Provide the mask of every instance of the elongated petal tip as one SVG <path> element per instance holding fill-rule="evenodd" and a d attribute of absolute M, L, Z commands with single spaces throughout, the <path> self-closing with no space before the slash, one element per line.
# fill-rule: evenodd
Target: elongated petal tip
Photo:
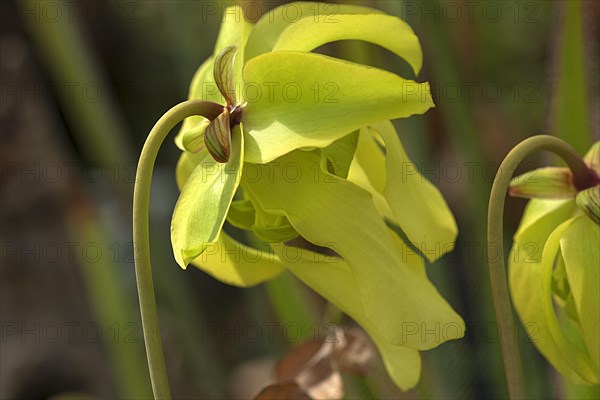
<path fill-rule="evenodd" d="M 185 257 L 183 249 L 180 249 L 180 251 L 175 251 L 174 253 L 175 259 L 177 263 L 180 267 L 181 269 L 186 270 L 188 265 L 189 261 L 185 259 Z"/>

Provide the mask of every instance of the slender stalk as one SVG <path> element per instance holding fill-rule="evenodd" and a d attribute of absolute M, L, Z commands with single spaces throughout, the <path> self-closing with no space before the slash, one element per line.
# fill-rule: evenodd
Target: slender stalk
<path fill-rule="evenodd" d="M 559 19 L 559 25 L 556 31 L 556 56 L 554 61 L 552 81 L 554 82 L 554 90 L 551 101 L 550 125 L 551 133 L 555 136 L 569 141 L 576 150 L 580 152 L 586 151 L 592 138 L 593 130 L 590 113 L 593 109 L 592 104 L 595 90 L 587 88 L 593 88 L 592 54 L 586 54 L 586 43 L 592 44 L 593 40 L 591 36 L 593 31 L 587 22 L 592 20 L 585 17 L 587 6 L 585 1 L 575 0 L 555 3 L 555 9 Z"/>
<path fill-rule="evenodd" d="M 215 103 L 196 100 L 191 100 L 178 104 L 163 115 L 151 130 L 144 145 L 139 159 L 134 189 L 133 210 L 133 232 L 135 269 L 144 338 L 153 392 L 156 399 L 171 399 L 161 342 L 151 267 L 149 240 L 149 213 L 150 191 L 153 168 L 160 146 L 170 131 L 180 122 L 190 116 L 201 115 L 212 120 L 217 117 L 224 107 Z"/>
<path fill-rule="evenodd" d="M 548 150 L 561 157 L 567 163 L 573 174 L 574 183 L 577 188 L 581 189 L 591 185 L 591 178 L 590 171 L 582 159 L 572 147 L 561 139 L 545 135 L 541 135 L 526 139 L 511 150 L 500 166 L 493 184 L 490 196 L 488 212 L 488 250 L 492 247 L 500 249 L 497 257 L 488 257 L 490 277 L 496 315 L 501 333 L 501 345 L 510 399 L 525 399 L 522 368 L 518 344 L 508 333 L 514 328 L 514 321 L 508 291 L 504 258 L 503 239 L 503 213 L 506 195 L 513 173 L 523 159 L 534 152 L 540 150 Z"/>

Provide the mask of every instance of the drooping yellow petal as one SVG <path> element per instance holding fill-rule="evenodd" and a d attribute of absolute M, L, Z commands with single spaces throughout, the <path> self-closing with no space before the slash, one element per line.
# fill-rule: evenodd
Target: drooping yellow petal
<path fill-rule="evenodd" d="M 403 390 L 409 390 L 417 384 L 420 376 L 421 362 L 419 352 L 411 348 L 393 345 L 381 337 L 376 326 L 372 324 L 358 296 L 359 288 L 351 269 L 344 260 L 339 258 L 315 253 L 308 250 L 284 246 L 276 247 L 279 258 L 290 271 L 306 284 L 351 317 L 364 328 L 375 343 L 382 357 L 388 373 L 393 381 Z"/>
<path fill-rule="evenodd" d="M 317 54 L 310 53 L 281 51 L 264 54 L 250 60 L 244 67 L 247 106 L 242 119 L 247 131 L 246 160 L 253 163 L 265 163 L 294 150 L 305 147 L 325 147 L 344 136 L 366 125 L 388 119 L 401 118 L 423 113 L 433 106 L 428 83 L 420 83 L 405 79 L 386 71 Z"/>
<path fill-rule="evenodd" d="M 285 4 L 271 10 L 260 19 L 254 27 L 247 42 L 245 59 L 248 60 L 262 54 L 272 51 L 278 39 L 284 31 L 292 25 L 306 18 L 317 18 L 322 17 L 329 23 L 337 23 L 339 15 L 352 14 L 368 15 L 371 14 L 382 14 L 381 11 L 371 8 L 362 6 L 346 4 L 331 4 L 319 2 L 302 1 Z"/>
<path fill-rule="evenodd" d="M 325 172 L 320 166 L 321 158 L 317 152 L 297 151 L 270 164 L 258 166 L 263 169 L 262 178 L 245 187 L 266 211 L 283 212 L 297 232 L 311 243 L 332 249 L 343 257 L 350 267 L 357 283 L 359 297 L 372 324 L 383 339 L 392 343 L 422 350 L 433 348 L 446 340 L 462 337 L 464 330 L 464 322 L 441 296 L 425 275 L 422 260 L 414 256 L 410 249 L 390 232 L 378 214 L 368 193 L 351 182 Z M 447 335 L 422 335 L 424 330 L 446 328 L 450 326 L 456 329 L 446 329 Z M 299 172 L 292 176 L 289 170 L 291 165 Z M 406 334 L 406 329 L 412 329 L 410 336 Z"/>
<path fill-rule="evenodd" d="M 406 234 L 411 242 L 424 253 L 431 263 L 453 249 L 458 230 L 453 216 L 449 208 L 439 190 L 419 172 L 406 153 L 391 122 L 386 121 L 373 125 L 373 130 L 381 136 L 386 147 L 385 165 L 387 174 L 384 195 L 395 217 L 395 221 Z"/>
<path fill-rule="evenodd" d="M 600 365 L 600 260 L 600 227 L 583 215 L 575 218 L 560 238 L 560 247 L 570 288 L 577 311 L 581 328 L 586 346 L 596 372 L 596 383 L 600 380 L 598 373 Z"/>
<path fill-rule="evenodd" d="M 557 257 L 561 257 L 560 244 L 564 237 L 568 237 L 567 242 L 572 245 L 572 239 L 577 237 L 581 238 L 579 234 L 569 237 L 568 233 L 572 226 L 580 217 L 567 220 L 557 227 L 550 235 L 543 249 L 541 267 L 542 305 L 546 319 L 547 326 L 558 349 L 563 358 L 572 369 L 585 381 L 593 384 L 598 383 L 598 370 L 595 366 L 585 346 L 581 333 L 574 329 L 570 329 L 570 321 L 565 321 L 562 325 L 559 321 L 553 302 L 551 287 L 553 270 Z M 582 258 L 579 254 L 575 259 L 571 259 L 568 266 L 566 258 L 564 261 L 567 274 L 574 278 L 575 283 L 581 284 L 578 280 L 583 276 L 588 268 L 587 263 L 577 263 Z M 580 287 L 576 295 L 581 296 L 583 288 Z M 593 235 L 593 232 L 587 232 L 588 235 Z M 589 307 L 595 307 L 591 303 Z M 587 286 L 591 284 L 586 281 Z"/>
<path fill-rule="evenodd" d="M 200 269 L 222 282 L 231 285 L 241 287 L 251 287 L 274 278 L 284 271 L 285 267 L 278 259 L 276 255 L 249 247 L 235 240 L 224 232 L 222 232 L 216 242 L 207 245 L 205 251 L 190 263 Z"/>
<path fill-rule="evenodd" d="M 292 24 L 282 31 L 273 47 L 272 51 L 311 51 L 330 42 L 342 40 L 359 40 L 377 44 L 403 58 L 410 64 L 415 74 L 418 75 L 422 64 L 422 50 L 418 39 L 409 25 L 398 17 L 382 14 L 355 15 L 349 14 L 340 14 L 333 17 L 325 15 L 303 18 Z"/>
<path fill-rule="evenodd" d="M 242 169 L 243 151 L 243 137 L 241 127 L 234 129 L 232 148 L 232 154 L 226 165 L 215 162 L 210 154 L 206 153 L 204 159 L 196 166 L 184 185 L 174 210 L 171 225 L 171 240 L 176 261 L 184 270 L 190 261 L 202 254 L 208 244 L 215 242 L 218 238 L 234 194 L 239 184 Z"/>
<path fill-rule="evenodd" d="M 562 374 L 574 383 L 584 383 L 583 379 L 569 366 L 554 340 L 547 322 L 542 301 L 543 296 L 541 268 L 543 246 L 554 229 L 571 216 L 574 209 L 573 201 L 563 200 L 531 200 L 528 204 L 520 225 L 514 237 L 514 243 L 509 256 L 509 286 L 513 303 L 527 334 L 531 337 L 531 341 L 551 364 Z"/>

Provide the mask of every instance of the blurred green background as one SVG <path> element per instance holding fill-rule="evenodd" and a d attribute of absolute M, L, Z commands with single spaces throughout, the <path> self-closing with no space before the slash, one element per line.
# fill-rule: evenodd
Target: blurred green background
<path fill-rule="evenodd" d="M 187 97 L 188 84 L 197 67 L 212 52 L 222 13 L 229 2 L 201 1 L 2 1 L 0 36 L 1 209 L 1 322 L 0 399 L 94 398 L 148 398 L 150 394 L 135 287 L 131 235 L 131 206 L 136 160 L 147 133 L 162 113 Z M 436 108 L 421 116 L 395 122 L 407 151 L 422 172 L 441 189 L 457 219 L 460 232 L 455 250 L 427 270 L 431 279 L 468 324 L 466 338 L 424 353 L 421 383 L 405 394 L 394 388 L 381 365 L 368 377 L 346 379 L 346 398 L 487 399 L 507 397 L 485 258 L 485 230 L 488 194 L 497 167 L 510 148 L 524 138 L 543 132 L 563 137 L 583 154 L 600 133 L 598 71 L 599 1 L 415 1 L 367 0 L 351 2 L 371 6 L 405 19 L 417 33 L 424 50 L 424 68 L 418 80 L 431 82 Z M 162 334 L 174 398 L 234 398 L 251 396 L 267 381 L 274 361 L 310 331 L 292 332 L 283 328 L 326 323 L 336 312 L 290 275 L 251 289 L 229 288 L 193 267 L 183 272 L 172 257 L 169 235 L 170 216 L 178 195 L 173 172 L 180 151 L 168 141 L 160 153 L 154 176 L 151 210 L 152 254 Z M 520 326 L 517 331 L 521 347 L 528 393 L 531 398 L 600 398 L 599 387 L 576 387 L 565 383 L 538 353 Z M 351 41 L 325 46 L 318 51 L 387 69 L 412 78 L 408 64 L 376 46 Z M 511 240 L 526 201 L 514 199 L 507 202 L 505 238 Z M 251 21 L 284 1 L 241 2 Z M 520 166 L 523 171 L 555 161 L 542 153 Z"/>

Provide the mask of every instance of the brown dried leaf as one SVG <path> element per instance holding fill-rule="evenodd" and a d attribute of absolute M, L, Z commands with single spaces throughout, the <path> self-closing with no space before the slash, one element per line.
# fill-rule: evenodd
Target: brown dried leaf
<path fill-rule="evenodd" d="M 293 382 L 284 382 L 270 385 L 263 389 L 254 399 L 257 400 L 311 400 L 311 397 L 303 391 L 301 387 L 297 383 Z"/>
<path fill-rule="evenodd" d="M 376 361 L 376 352 L 372 343 L 364 331 L 359 328 L 345 328 L 344 331 L 347 342 L 346 346 L 338 352 L 336 359 L 339 369 L 343 372 L 359 375 L 367 375 L 373 368 Z"/>
<path fill-rule="evenodd" d="M 301 372 L 295 380 L 312 398 L 319 399 L 341 399 L 344 395 L 344 388 L 342 378 L 332 357 L 328 356 L 320 360 L 311 367 Z"/>
<path fill-rule="evenodd" d="M 310 367 L 310 365 L 314 364 L 313 358 L 318 354 L 323 344 L 322 340 L 313 340 L 309 341 L 306 341 L 296 346 L 286 353 L 278 363 L 276 364 L 275 369 L 276 376 L 278 381 L 294 380 L 303 370 Z"/>
<path fill-rule="evenodd" d="M 276 376 L 279 381 L 295 380 L 312 398 L 338 399 L 343 397 L 344 391 L 342 379 L 334 360 L 334 356 L 340 349 L 345 347 L 345 340 L 342 330 L 336 329 L 335 336 L 323 339 L 306 341 L 289 351 L 276 365 Z"/>

